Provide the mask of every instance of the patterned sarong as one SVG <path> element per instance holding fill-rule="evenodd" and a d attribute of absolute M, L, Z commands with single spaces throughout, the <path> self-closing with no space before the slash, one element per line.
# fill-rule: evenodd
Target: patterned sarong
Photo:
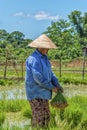
<path fill-rule="evenodd" d="M 50 120 L 50 115 L 49 104 L 48 100 L 42 99 L 36 99 L 29 101 L 31 107 L 32 113 L 32 124 L 33 128 L 35 126 L 43 127 L 47 127 Z"/>

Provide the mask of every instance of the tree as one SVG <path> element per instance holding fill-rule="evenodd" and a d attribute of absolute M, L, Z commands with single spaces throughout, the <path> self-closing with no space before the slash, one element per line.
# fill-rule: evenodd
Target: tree
<path fill-rule="evenodd" d="M 0 41 L 6 40 L 7 36 L 8 38 L 9 32 L 8 34 L 6 30 L 0 30 Z"/>
<path fill-rule="evenodd" d="M 82 37 L 84 36 L 83 23 L 83 17 L 81 16 L 81 12 L 76 10 L 74 12 L 73 10 L 69 16 L 68 14 L 69 21 L 70 19 L 71 24 L 75 29 L 81 38 Z"/>
<path fill-rule="evenodd" d="M 70 23 L 62 19 L 62 20 L 57 21 L 59 22 L 53 22 L 52 21 L 51 26 L 48 27 L 46 32 L 43 33 L 45 33 L 49 36 L 52 41 L 58 46 L 58 51 L 56 52 L 60 55 L 57 57 L 63 57 L 65 55 L 65 51 L 72 43 L 73 45 L 73 39 L 72 41 L 73 37 L 73 28 L 70 27 Z"/>
<path fill-rule="evenodd" d="M 59 57 L 60 61 L 60 78 L 61 76 L 61 65 L 62 59 L 65 55 L 66 52 L 65 51 L 68 47 L 71 43 L 72 45 L 72 40 L 71 40 L 73 36 L 72 30 L 73 31 L 71 27 L 70 29 L 70 23 L 62 19 L 57 22 L 52 22 L 50 27 L 48 27 L 46 32 L 45 32 L 50 38 L 58 47 L 57 53 L 55 55 L 58 60 Z"/>
<path fill-rule="evenodd" d="M 83 17 L 83 23 L 84 31 L 84 35 L 87 39 L 87 12 L 86 12 Z M 86 41 L 86 43 L 87 43 L 87 42 Z"/>

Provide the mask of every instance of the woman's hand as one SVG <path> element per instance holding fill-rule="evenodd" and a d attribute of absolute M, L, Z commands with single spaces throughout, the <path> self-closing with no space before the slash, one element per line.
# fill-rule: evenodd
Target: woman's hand
<path fill-rule="evenodd" d="M 63 92 L 63 88 L 60 86 L 56 86 L 52 91 L 56 93 L 60 90 L 62 92 Z"/>
<path fill-rule="evenodd" d="M 59 86 L 58 88 L 62 93 L 63 91 L 63 87 Z"/>
<path fill-rule="evenodd" d="M 58 92 L 58 88 L 56 86 L 55 88 L 51 90 L 56 93 Z"/>

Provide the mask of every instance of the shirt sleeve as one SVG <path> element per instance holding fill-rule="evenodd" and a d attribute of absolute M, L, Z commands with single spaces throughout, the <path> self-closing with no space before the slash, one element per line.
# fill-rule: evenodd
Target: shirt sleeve
<path fill-rule="evenodd" d="M 32 72 L 34 80 L 39 86 L 46 89 L 51 90 L 54 88 L 56 87 L 53 85 L 51 81 L 47 80 L 40 71 L 40 64 L 41 63 L 37 62 L 38 61 L 34 59 L 32 62 L 31 67 Z"/>
<path fill-rule="evenodd" d="M 58 79 L 52 71 L 52 79 L 51 80 L 53 85 L 58 87 L 62 87 L 61 86 L 59 82 Z"/>

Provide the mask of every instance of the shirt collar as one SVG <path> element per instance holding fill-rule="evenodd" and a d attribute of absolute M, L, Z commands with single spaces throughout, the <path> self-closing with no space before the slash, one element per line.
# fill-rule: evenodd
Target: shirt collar
<path fill-rule="evenodd" d="M 42 55 L 36 48 L 35 52 L 36 50 L 36 54 L 37 52 L 39 56 L 43 58 L 44 57 L 48 57 L 46 55 Z"/>

